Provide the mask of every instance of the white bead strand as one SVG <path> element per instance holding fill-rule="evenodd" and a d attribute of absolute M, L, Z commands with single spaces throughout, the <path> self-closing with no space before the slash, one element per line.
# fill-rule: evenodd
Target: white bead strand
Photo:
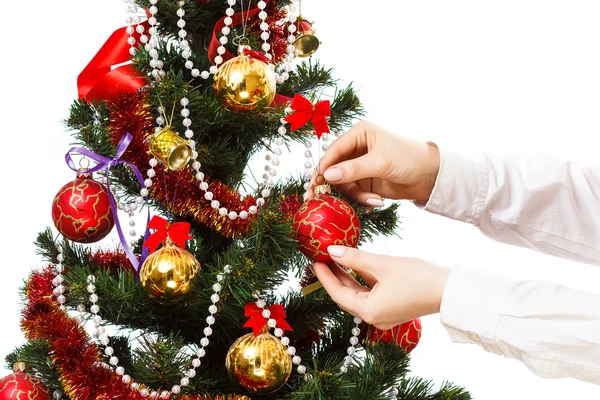
<path fill-rule="evenodd" d="M 65 305 L 66 301 L 65 292 L 65 286 L 63 285 L 64 281 L 64 277 L 62 273 L 64 269 L 62 262 L 64 261 L 64 257 L 62 252 L 62 248 L 60 243 L 56 243 L 56 249 L 58 250 L 57 261 L 56 265 L 54 267 L 56 272 L 56 276 L 52 281 L 53 287 L 54 285 L 53 293 L 59 305 L 59 310 L 65 311 L 66 309 Z"/>
<path fill-rule="evenodd" d="M 104 354 L 109 357 L 109 363 L 114 369 L 115 373 L 121 377 L 122 382 L 130 386 L 131 390 L 137 390 L 142 397 L 159 398 L 168 398 L 172 395 L 176 395 L 181 393 L 182 387 L 189 385 L 189 379 L 196 376 L 196 370 L 201 364 L 201 359 L 207 354 L 205 349 L 210 343 L 208 337 L 212 335 L 212 326 L 216 321 L 215 316 L 218 312 L 217 304 L 221 299 L 219 295 L 222 289 L 222 282 L 231 271 L 231 265 L 226 265 L 221 273 L 217 275 L 217 281 L 212 287 L 214 292 L 211 296 L 211 300 L 212 304 L 208 307 L 209 315 L 206 319 L 207 326 L 203 330 L 204 336 L 200 341 L 200 346 L 191 362 L 192 367 L 183 372 L 178 384 L 173 385 L 170 390 L 156 391 L 151 392 L 146 388 L 140 388 L 139 384 L 129 375 L 125 374 L 125 369 L 119 365 L 119 360 L 114 354 L 114 348 L 109 346 L 110 338 L 106 333 L 105 328 L 101 326 L 102 319 L 99 314 L 98 297 L 96 293 L 95 278 L 93 275 L 88 276 L 88 283 L 87 290 L 90 295 L 89 299 L 92 304 L 90 308 L 95 326 L 95 330 L 92 335 L 95 339 L 99 339 L 101 344 L 105 346 Z M 82 314 L 85 310 L 85 306 L 81 305 L 77 309 Z"/>
<path fill-rule="evenodd" d="M 287 353 L 292 357 L 292 363 L 296 366 L 296 370 L 300 375 L 304 375 L 306 380 L 313 378 L 308 374 L 306 374 L 307 368 L 302 363 L 301 357 L 296 355 L 296 349 L 294 346 L 290 346 L 290 339 L 285 336 L 283 329 L 277 327 L 277 321 L 270 317 L 270 310 L 266 306 L 266 302 L 260 297 L 260 293 L 258 293 L 254 296 L 257 298 L 256 305 L 259 309 L 262 309 L 261 315 L 267 319 L 267 327 L 274 329 L 274 334 L 287 349 Z M 355 326 L 352 330 L 352 336 L 350 339 L 350 345 L 347 350 L 348 356 L 344 357 L 344 362 L 340 370 L 341 373 L 346 373 L 348 365 L 350 364 L 356 351 L 356 346 L 359 342 L 358 337 L 360 330 L 358 327 L 362 321 L 359 317 L 354 317 Z"/>

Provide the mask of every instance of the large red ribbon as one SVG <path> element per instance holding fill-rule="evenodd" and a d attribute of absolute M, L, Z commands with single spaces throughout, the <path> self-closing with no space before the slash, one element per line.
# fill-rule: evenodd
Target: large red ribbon
<path fill-rule="evenodd" d="M 189 234 L 190 224 L 186 222 L 178 222 L 170 224 L 168 221 L 161 217 L 155 215 L 147 225 L 149 229 L 153 229 L 156 231 L 144 242 L 143 246 L 148 248 L 152 252 L 163 242 L 168 238 L 181 248 L 184 248 L 186 241 L 192 238 Z"/>
<path fill-rule="evenodd" d="M 130 46 L 127 42 L 129 35 L 126 31 L 126 26 L 113 32 L 112 34 L 80 74 L 77 79 L 78 93 L 79 98 L 89 101 L 105 99 L 117 93 L 133 93 L 146 84 L 146 79 L 129 64 L 122 65 L 131 61 L 129 50 Z M 138 43 L 140 35 L 136 30 L 132 35 Z M 146 23 L 142 23 L 147 31 L 150 26 Z"/>
<path fill-rule="evenodd" d="M 313 126 L 316 134 L 319 139 L 323 133 L 330 132 L 326 117 L 330 116 L 331 112 L 329 100 L 320 101 L 313 105 L 310 101 L 301 95 L 296 94 L 293 99 L 291 107 L 295 112 L 283 119 L 291 124 L 291 130 L 294 131 L 300 128 L 312 120 Z"/>
<path fill-rule="evenodd" d="M 259 308 L 254 302 L 245 303 L 245 316 L 250 318 L 243 327 L 248 328 L 252 328 L 255 336 L 257 336 L 267 323 L 268 319 L 262 316 L 263 308 Z M 270 312 L 270 318 L 275 319 L 277 328 L 279 328 L 284 331 L 293 331 L 293 330 L 286 320 L 286 315 L 284 307 L 278 304 L 277 305 L 273 305 L 267 308 Z"/>

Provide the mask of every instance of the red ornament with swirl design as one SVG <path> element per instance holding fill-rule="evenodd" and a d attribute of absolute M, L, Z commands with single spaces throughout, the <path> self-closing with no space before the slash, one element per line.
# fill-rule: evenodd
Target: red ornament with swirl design
<path fill-rule="evenodd" d="M 385 343 L 394 343 L 403 348 L 404 351 L 408 354 L 416 347 L 420 340 L 422 329 L 419 317 L 397 326 L 388 330 L 382 330 L 370 325 L 367 334 L 367 341 L 374 343 L 384 342 Z"/>
<path fill-rule="evenodd" d="M 358 244 L 360 233 L 360 222 L 357 215 L 352 207 L 342 199 L 332 196 L 329 186 L 323 184 L 315 189 L 317 196 L 303 204 L 294 215 L 293 224 L 299 244 L 300 251 L 312 260 L 328 263 L 333 262 L 327 251 L 329 245 L 340 245 L 354 247 Z"/>
<path fill-rule="evenodd" d="M 80 243 L 91 243 L 99 241 L 109 234 L 114 225 L 114 219 L 110 205 L 109 193 L 105 186 L 93 180 L 91 176 L 83 174 L 78 174 L 76 179 L 68 183 L 60 189 L 53 200 L 52 209 L 52 219 L 59 232 L 68 239 Z"/>
<path fill-rule="evenodd" d="M 40 380 L 24 372 L 25 368 L 24 363 L 16 363 L 14 368 L 15 372 L 0 379 L 0 400 L 48 400 L 51 398 L 47 389 Z"/>

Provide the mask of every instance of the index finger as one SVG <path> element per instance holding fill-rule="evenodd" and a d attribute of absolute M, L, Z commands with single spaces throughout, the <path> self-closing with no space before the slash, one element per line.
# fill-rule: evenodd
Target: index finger
<path fill-rule="evenodd" d="M 313 264 L 313 271 L 333 301 L 339 305 L 339 306 L 353 315 L 357 316 L 361 316 L 363 311 L 367 309 L 366 304 L 369 292 L 358 292 L 351 288 L 344 285 L 329 268 L 326 264 L 318 262 Z"/>
<path fill-rule="evenodd" d="M 356 124 L 332 143 L 318 163 L 318 170 L 319 174 L 323 174 L 328 168 L 337 163 L 345 160 L 360 148 L 366 132 L 363 123 Z"/>

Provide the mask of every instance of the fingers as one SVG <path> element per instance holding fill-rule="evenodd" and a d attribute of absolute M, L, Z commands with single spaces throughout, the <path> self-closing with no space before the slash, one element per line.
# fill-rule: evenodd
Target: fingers
<path fill-rule="evenodd" d="M 336 185 L 336 190 L 345 197 L 363 205 L 375 207 L 380 207 L 385 206 L 382 197 L 378 194 L 363 190 L 356 182 L 352 182 L 346 184 Z"/>
<path fill-rule="evenodd" d="M 340 162 L 327 168 L 323 173 L 324 178 L 330 183 L 337 184 L 352 182 L 367 178 L 380 177 L 383 169 L 384 171 L 382 158 L 373 153 L 368 153 L 368 154 L 355 158 Z"/>
<path fill-rule="evenodd" d="M 370 291 L 370 289 L 362 285 L 351 276 L 348 271 L 345 270 L 336 264 L 329 264 L 329 268 L 340 281 L 343 284 L 347 287 L 351 288 L 359 292 L 366 292 Z"/>
<path fill-rule="evenodd" d="M 319 171 L 323 172 L 333 165 L 339 162 L 347 159 L 361 147 L 365 147 L 363 154 L 367 152 L 366 145 L 364 124 L 359 124 L 355 125 L 333 142 L 329 147 L 319 162 Z"/>
<path fill-rule="evenodd" d="M 361 276 L 368 275 L 377 281 L 381 281 L 384 268 L 389 262 L 389 258 L 385 256 L 370 253 L 350 247 L 333 245 L 328 247 L 329 254 L 335 262 L 347 268 L 354 270 L 361 274 Z"/>
<path fill-rule="evenodd" d="M 329 267 L 325 263 L 315 262 L 312 267 L 313 272 L 317 277 L 334 302 L 338 304 L 339 306 L 353 315 L 360 316 L 362 311 L 366 308 L 367 301 L 369 292 L 361 291 L 359 292 L 352 288 L 345 286 Z"/>

